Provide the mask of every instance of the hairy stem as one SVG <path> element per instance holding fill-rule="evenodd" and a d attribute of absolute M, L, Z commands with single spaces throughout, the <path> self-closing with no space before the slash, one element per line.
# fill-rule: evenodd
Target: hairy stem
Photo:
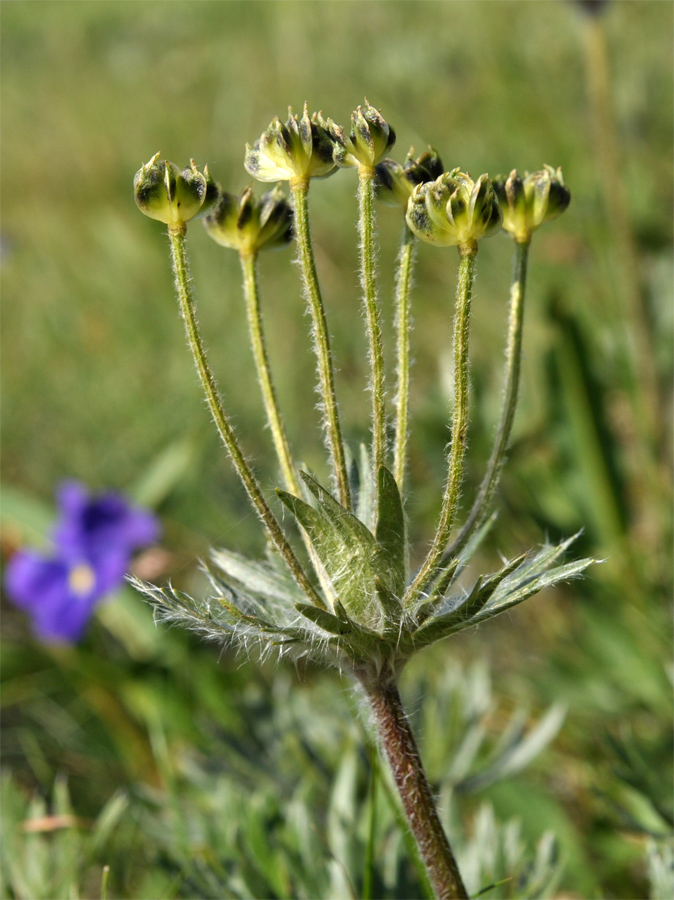
<path fill-rule="evenodd" d="M 485 475 L 468 517 L 458 536 L 445 555 L 446 560 L 456 556 L 466 545 L 472 535 L 486 519 L 505 462 L 517 405 L 520 375 L 527 267 L 530 240 L 516 242 L 510 298 L 503 403 L 497 432 Z"/>
<path fill-rule="evenodd" d="M 369 683 L 366 679 L 361 679 L 373 714 L 382 749 L 389 762 L 395 784 L 411 830 L 428 873 L 429 879 L 438 900 L 467 900 L 468 895 L 451 848 L 439 818 L 431 790 L 422 765 L 415 739 L 405 715 L 398 690 L 394 681 Z"/>
<path fill-rule="evenodd" d="M 408 433 L 408 417 L 410 374 L 410 295 L 414 262 L 415 236 L 405 223 L 403 232 L 398 262 L 398 270 L 396 284 L 397 369 L 396 411 L 395 428 L 394 463 L 393 473 L 402 497 L 404 496 L 404 478 L 405 480 Z"/>
<path fill-rule="evenodd" d="M 256 267 L 257 253 L 241 253 L 240 258 L 243 275 L 244 292 L 246 301 L 249 331 L 259 383 L 261 388 L 265 410 L 277 457 L 282 471 L 285 487 L 294 494 L 299 495 L 299 487 L 292 461 L 284 426 L 280 413 L 271 374 L 263 327 L 260 305 Z"/>
<path fill-rule="evenodd" d="M 259 484 L 239 444 L 221 401 L 214 375 L 207 358 L 197 318 L 191 283 L 184 230 L 169 229 L 169 235 L 174 275 L 179 302 L 189 344 L 215 424 L 241 481 L 272 542 L 284 560 L 298 584 L 314 604 L 325 608 L 325 604 L 311 583 L 286 539 L 280 526 L 264 498 Z"/>
<path fill-rule="evenodd" d="M 351 498 L 335 389 L 332 357 L 324 308 L 318 280 L 309 225 L 307 195 L 309 182 L 302 180 L 291 183 L 295 207 L 295 224 L 303 282 L 312 317 L 314 345 L 317 359 L 325 429 L 339 499 L 344 508 L 351 509 Z"/>
<path fill-rule="evenodd" d="M 443 557 L 456 516 L 463 475 L 463 463 L 467 441 L 469 380 L 469 335 L 470 313 L 477 249 L 477 243 L 459 245 L 460 258 L 454 324 L 454 394 L 451 441 L 448 462 L 448 474 L 439 521 L 433 543 L 425 560 L 406 594 L 405 603 L 412 602 L 433 578 Z"/>
<path fill-rule="evenodd" d="M 374 222 L 374 184 L 375 172 L 373 168 L 363 166 L 359 167 L 359 179 L 358 198 L 359 203 L 360 271 L 360 279 L 368 326 L 369 355 L 371 371 L 372 413 L 372 451 L 373 483 L 377 485 L 379 468 L 386 464 L 386 453 L 385 374 L 381 317 L 376 288 Z"/>

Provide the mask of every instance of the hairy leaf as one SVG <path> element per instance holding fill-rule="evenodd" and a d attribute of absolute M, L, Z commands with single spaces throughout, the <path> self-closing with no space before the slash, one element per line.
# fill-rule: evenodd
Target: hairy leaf
<path fill-rule="evenodd" d="M 386 582 L 393 593 L 399 596 L 403 596 L 406 580 L 406 542 L 404 514 L 400 494 L 394 477 L 383 465 L 378 472 L 378 504 L 376 534 L 377 548 L 377 573 L 382 580 Z"/>

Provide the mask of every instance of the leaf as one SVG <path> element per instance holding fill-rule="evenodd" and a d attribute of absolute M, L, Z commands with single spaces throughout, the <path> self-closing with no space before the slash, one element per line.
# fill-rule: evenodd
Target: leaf
<path fill-rule="evenodd" d="M 315 553 L 317 559 L 311 559 L 315 566 L 319 563 L 323 568 L 323 572 L 318 572 L 321 583 L 328 587 L 332 585 L 333 592 L 332 601 L 336 598 L 337 587 L 332 580 L 335 568 L 333 564 L 342 554 L 343 541 L 332 524 L 321 511 L 315 509 L 304 501 L 281 489 L 277 489 L 276 493 L 283 504 L 292 512 L 300 526 L 304 529 Z"/>
<path fill-rule="evenodd" d="M 406 582 L 406 542 L 404 513 L 400 494 L 394 477 L 385 467 L 381 466 L 378 473 L 378 504 L 376 534 L 377 548 L 377 560 L 375 567 L 379 576 L 386 582 L 393 593 L 399 596 L 403 595 Z"/>
<path fill-rule="evenodd" d="M 322 566 L 334 590 L 333 603 L 339 598 L 350 612 L 361 622 L 374 625 L 380 616 L 374 597 L 375 589 L 373 563 L 376 546 L 375 539 L 363 523 L 345 509 L 323 488 L 311 476 L 301 473 L 303 481 L 320 504 L 317 510 L 285 491 L 277 490 L 278 496 L 291 510 L 307 533 Z"/>
<path fill-rule="evenodd" d="M 355 539 L 369 547 L 374 545 L 374 537 L 367 527 L 354 515 L 346 509 L 318 482 L 305 472 L 301 472 L 300 476 L 305 485 L 318 501 L 322 510 L 334 526 L 346 540 Z"/>
<path fill-rule="evenodd" d="M 249 560 L 240 554 L 224 549 L 219 549 L 211 551 L 211 559 L 226 576 L 238 582 L 249 591 L 265 597 L 270 597 L 284 602 L 294 604 L 302 596 L 295 586 L 295 582 L 288 578 L 285 573 L 274 569 L 265 562 Z"/>
<path fill-rule="evenodd" d="M 341 635 L 348 633 L 350 629 L 348 625 L 332 614 L 312 605 L 303 603 L 297 603 L 296 608 L 301 614 L 324 630 L 332 634 Z"/>
<path fill-rule="evenodd" d="M 512 561 L 498 573 L 487 578 L 480 576 L 469 594 L 459 606 L 431 618 L 410 637 L 412 648 L 419 649 L 461 630 L 487 620 L 534 595 L 544 588 L 578 575 L 597 560 L 585 559 L 550 568 L 551 564 L 560 557 L 577 536 L 573 537 L 555 546 L 546 546 L 533 557 L 520 557 Z"/>
<path fill-rule="evenodd" d="M 518 710 L 512 720 L 512 727 L 506 741 L 496 751 L 494 760 L 482 771 L 456 785 L 456 790 L 462 793 L 472 793 L 483 789 L 499 781 L 512 776 L 523 770 L 555 738 L 562 726 L 567 712 L 565 704 L 554 704 L 530 731 L 528 735 L 524 736 L 524 726 L 527 718 Z"/>
<path fill-rule="evenodd" d="M 459 564 L 458 559 L 449 565 L 428 598 L 423 600 L 417 607 L 415 613 L 415 617 L 418 625 L 421 626 L 445 601 L 445 592 L 455 579 Z"/>
<path fill-rule="evenodd" d="M 440 610 L 417 631 L 414 637 L 415 645 L 420 640 L 422 646 L 435 641 L 464 627 L 478 614 L 489 601 L 497 586 L 512 570 L 506 566 L 502 571 L 490 576 L 479 576 L 471 590 L 459 603 L 444 613 Z"/>
<path fill-rule="evenodd" d="M 17 544 L 26 542 L 43 547 L 48 544 L 48 536 L 54 522 L 54 510 L 52 506 L 44 503 L 22 490 L 3 484 L 1 489 L 2 497 L 2 504 L 0 512 L 0 519 L 6 539 L 15 532 Z"/>
<path fill-rule="evenodd" d="M 449 615 L 455 615 L 457 622 L 470 620 L 482 610 L 489 601 L 501 582 L 520 566 L 526 558 L 526 554 L 522 554 L 509 562 L 498 572 L 488 576 L 479 576 L 469 593 L 460 601 L 458 605 L 454 604 L 452 609 L 447 611 Z M 442 615 L 442 609 L 438 608 L 438 614 Z"/>
<path fill-rule="evenodd" d="M 167 445 L 150 463 L 146 470 L 129 490 L 129 494 L 137 504 L 155 509 L 183 482 L 187 473 L 193 469 L 199 452 L 193 437 L 183 437 Z"/>
<path fill-rule="evenodd" d="M 485 620 L 527 599 L 541 590 L 580 575 L 587 567 L 599 561 L 590 557 L 557 566 L 552 565 L 567 549 L 577 536 L 577 534 L 557 545 L 547 545 L 536 555 L 528 559 L 501 583 L 493 595 L 489 605 L 473 620 L 476 622 Z"/>
<path fill-rule="evenodd" d="M 416 608 L 416 617 L 420 624 L 438 609 L 445 600 L 445 593 L 451 585 L 462 573 L 471 557 L 476 551 L 496 520 L 498 513 L 493 513 L 475 532 L 457 556 L 454 555 L 453 547 L 448 548 L 441 561 L 441 566 L 447 566 L 437 571 L 435 585 L 430 590 L 427 597 L 421 599 Z"/>
<path fill-rule="evenodd" d="M 402 606 L 400 601 L 377 576 L 375 582 L 376 595 L 383 611 L 385 623 L 385 629 L 397 631 L 399 627 L 402 616 Z"/>

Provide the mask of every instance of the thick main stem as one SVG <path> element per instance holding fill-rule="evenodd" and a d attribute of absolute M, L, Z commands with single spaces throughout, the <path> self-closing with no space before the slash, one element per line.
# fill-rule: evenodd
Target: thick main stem
<path fill-rule="evenodd" d="M 313 603 L 324 608 L 325 604 L 312 585 L 285 537 L 279 524 L 265 500 L 256 478 L 238 442 L 221 400 L 213 372 L 208 361 L 197 318 L 192 291 L 184 230 L 173 230 L 169 228 L 169 235 L 175 283 L 188 341 L 207 399 L 210 410 L 216 426 L 241 481 L 272 542 L 286 563 L 296 581 Z"/>
<path fill-rule="evenodd" d="M 456 556 L 465 546 L 472 535 L 486 519 L 494 493 L 498 485 L 508 449 L 517 405 L 520 376 L 526 280 L 530 239 L 516 242 L 510 296 L 503 403 L 497 432 L 485 475 L 468 517 L 458 536 L 445 555 L 446 559 Z"/>
<path fill-rule="evenodd" d="M 448 462 L 448 474 L 439 521 L 433 543 L 425 560 L 406 594 L 405 603 L 411 602 L 432 580 L 443 557 L 457 512 L 463 476 L 463 464 L 467 439 L 468 421 L 469 373 L 469 334 L 470 314 L 477 248 L 477 243 L 460 245 L 460 261 L 454 322 L 454 394 L 451 441 Z"/>
<path fill-rule="evenodd" d="M 408 434 L 408 415 L 410 380 L 410 295 L 414 262 L 415 236 L 406 224 L 404 225 L 398 264 L 398 271 L 396 285 L 397 375 L 394 459 L 393 473 L 402 497 L 404 495 L 404 482 L 405 478 Z"/>
<path fill-rule="evenodd" d="M 243 275 L 244 292 L 246 301 L 249 330 L 258 378 L 260 385 L 266 414 L 274 445 L 286 488 L 298 496 L 299 488 L 282 419 L 279 410 L 271 373 L 263 328 L 256 269 L 257 253 L 242 253 L 240 257 Z"/>
<path fill-rule="evenodd" d="M 361 262 L 360 277 L 368 327 L 372 401 L 372 451 L 373 483 L 377 485 L 379 468 L 386 464 L 385 368 L 384 363 L 381 317 L 376 288 L 374 222 L 374 186 L 375 170 L 369 167 L 361 166 L 359 170 L 359 187 L 358 191 L 359 215 L 360 257 Z"/>
<path fill-rule="evenodd" d="M 318 280 L 309 225 L 307 195 L 309 182 L 302 180 L 291 183 L 295 207 L 295 226 L 304 286 L 312 317 L 314 344 L 317 359 L 324 420 L 329 450 L 340 503 L 347 509 L 351 509 L 351 497 L 335 389 L 333 367 L 326 318 Z"/>
<path fill-rule="evenodd" d="M 438 900 L 467 900 L 468 895 L 451 848 L 439 818 L 431 790 L 422 765 L 415 739 L 405 715 L 399 693 L 394 681 L 369 683 L 364 679 L 363 684 L 373 715 L 382 749 L 388 759 L 396 786 L 410 827 L 427 870 L 433 889 Z"/>

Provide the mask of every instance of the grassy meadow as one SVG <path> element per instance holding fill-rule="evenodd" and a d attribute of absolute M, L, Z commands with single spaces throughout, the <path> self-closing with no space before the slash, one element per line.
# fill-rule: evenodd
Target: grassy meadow
<path fill-rule="evenodd" d="M 490 897 L 540 897 L 534 876 L 545 832 L 555 833 L 558 871 L 544 895 L 561 898 L 670 897 L 673 873 L 671 646 L 672 171 L 674 6 L 655 0 L 609 2 L 593 17 L 573 0 L 118 0 L 33 2 L 14 0 L 0 8 L 2 367 L 2 559 L 21 546 L 46 544 L 57 483 L 75 477 L 97 491 L 115 487 L 155 510 L 164 524 L 161 550 L 141 559 L 142 575 L 199 593 L 207 587 L 197 564 L 214 545 L 260 555 L 263 537 L 212 426 L 185 342 L 173 291 L 165 229 L 137 212 L 132 187 L 133 173 L 157 151 L 182 166 L 192 157 L 234 194 L 252 181 L 243 168 L 244 144 L 255 140 L 274 117 L 307 104 L 344 125 L 365 96 L 397 130 L 396 160 L 432 144 L 446 164 L 480 176 L 561 166 L 573 198 L 567 213 L 535 236 L 530 261 L 521 399 L 494 526 L 480 551 L 485 565 L 581 531 L 572 553 L 603 559 L 587 576 L 416 658 L 401 684 L 463 863 Z M 3 898 L 416 897 L 427 895 L 369 743 L 367 723 L 349 682 L 312 667 L 246 661 L 183 632 L 155 628 L 149 607 L 127 587 L 98 610 L 84 641 L 75 647 L 41 645 L 22 614 L 2 599 L 3 790 L 0 894 Z M 415 278 L 409 517 L 421 561 L 438 512 L 445 470 L 456 252 L 422 245 Z M 312 226 L 335 354 L 344 431 L 353 447 L 368 436 L 367 350 L 359 296 L 355 176 L 343 171 L 311 186 Z M 196 222 L 188 238 L 202 327 L 227 408 L 266 488 L 279 480 L 247 340 L 238 259 L 211 241 Z M 304 304 L 291 248 L 261 256 L 261 294 L 272 364 L 294 454 L 322 477 L 326 473 Z M 465 486 L 466 510 L 482 477 L 499 411 L 512 242 L 499 234 L 480 246 L 472 332 L 471 432 Z M 379 206 L 380 292 L 392 371 L 394 262 L 401 230 L 400 211 Z M 551 707 L 566 714 L 556 736 L 517 758 L 507 750 L 549 717 Z"/>

